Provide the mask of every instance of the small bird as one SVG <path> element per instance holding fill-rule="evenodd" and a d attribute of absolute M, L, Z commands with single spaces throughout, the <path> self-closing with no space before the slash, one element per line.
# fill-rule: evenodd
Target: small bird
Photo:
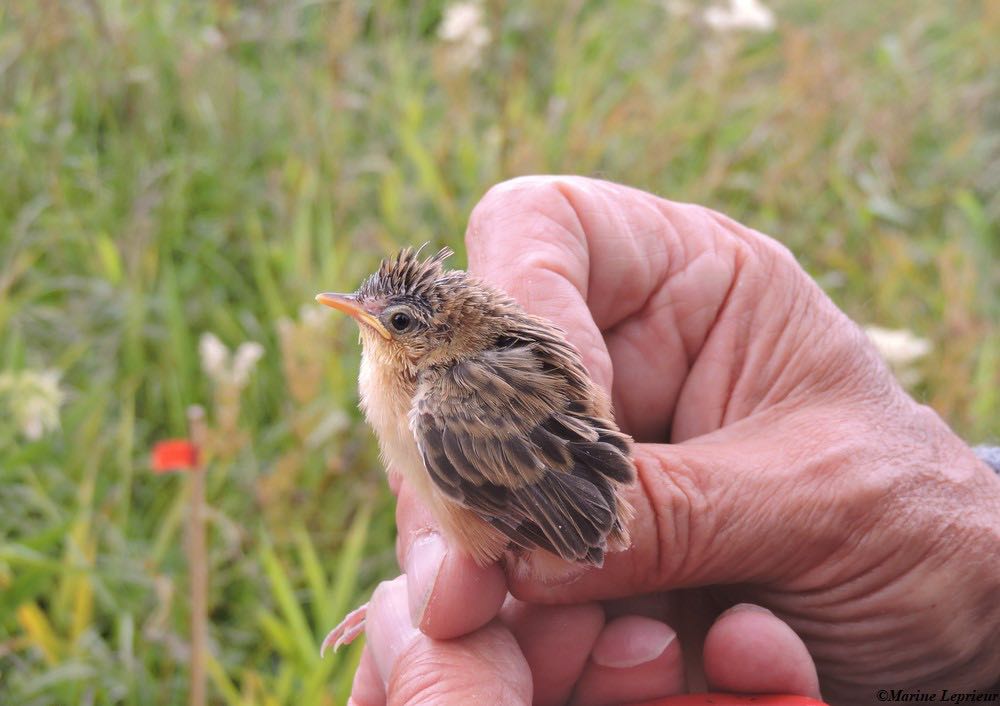
<path fill-rule="evenodd" d="M 353 294 L 319 293 L 317 301 L 351 315 L 358 323 L 363 350 L 359 378 L 361 406 L 378 439 L 385 464 L 411 484 L 437 521 L 449 543 L 462 548 L 483 566 L 504 557 L 513 569 L 544 581 L 571 574 L 581 566 L 602 566 L 605 552 L 625 550 L 630 543 L 626 524 L 633 511 L 622 492 L 635 478 L 629 438 L 615 425 L 608 396 L 590 378 L 577 351 L 552 322 L 530 314 L 505 293 L 460 270 L 444 270 L 443 263 L 453 252 L 446 248 L 426 260 L 409 247 L 383 263 Z M 345 644 L 363 630 L 364 606 L 331 632 L 323 644 Z"/>

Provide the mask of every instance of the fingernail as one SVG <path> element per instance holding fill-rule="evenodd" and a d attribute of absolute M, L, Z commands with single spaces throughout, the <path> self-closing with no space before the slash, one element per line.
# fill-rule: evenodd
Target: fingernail
<path fill-rule="evenodd" d="M 369 636 L 368 644 L 371 649 L 375 663 L 383 682 L 386 682 L 399 655 L 420 633 L 412 624 L 407 605 L 406 590 L 406 576 L 401 576 L 391 581 L 380 584 L 369 603 L 368 615 L 366 625 Z"/>
<path fill-rule="evenodd" d="M 594 646 L 591 655 L 592 662 L 600 666 L 620 669 L 634 667 L 651 661 L 659 657 L 676 638 L 676 634 L 674 630 L 662 622 L 641 616 L 623 616 L 606 625 Z"/>
<path fill-rule="evenodd" d="M 764 614 L 774 616 L 773 612 L 762 606 L 750 603 L 739 603 L 724 611 L 718 618 L 734 613 L 747 612 Z"/>
<path fill-rule="evenodd" d="M 419 628 L 422 624 L 427 605 L 433 593 L 436 581 L 447 552 L 447 548 L 441 536 L 435 532 L 427 532 L 414 540 L 407 557 L 405 571 L 407 579 L 409 608 L 412 624 Z"/>

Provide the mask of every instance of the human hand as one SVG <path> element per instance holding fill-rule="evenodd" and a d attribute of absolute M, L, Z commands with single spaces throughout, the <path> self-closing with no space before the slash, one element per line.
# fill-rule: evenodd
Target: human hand
<path fill-rule="evenodd" d="M 676 632 L 668 625 L 680 619 L 667 600 L 652 596 L 602 603 L 591 601 L 559 605 L 532 605 L 508 596 L 506 580 L 500 566 L 480 567 L 464 553 L 447 548 L 435 529 L 433 518 L 409 487 L 390 475 L 392 489 L 397 495 L 397 555 L 407 574 L 379 585 L 366 608 L 366 645 L 353 687 L 350 706 L 492 703 L 548 705 L 609 706 L 685 693 L 690 685 L 685 674 L 685 656 Z M 819 696 L 815 669 L 803 643 L 785 623 L 757 605 L 736 605 L 718 616 L 704 640 L 702 660 L 709 687 L 733 693 L 777 693 Z"/>
<path fill-rule="evenodd" d="M 706 209 L 668 202 L 625 187 L 586 179 L 541 177 L 515 180 L 494 188 L 474 211 L 468 234 L 470 269 L 512 293 L 531 312 L 549 317 L 568 331 L 595 379 L 611 391 L 619 424 L 634 436 L 639 479 L 634 494 L 633 546 L 572 583 L 546 586 L 512 579 L 513 594 L 532 603 L 582 604 L 618 598 L 607 609 L 708 626 L 721 610 L 740 601 L 767 606 L 803 637 L 819 668 L 827 698 L 834 702 L 869 700 L 875 688 L 941 684 L 950 688 L 984 686 L 1000 674 L 998 577 L 1000 482 L 931 411 L 916 404 L 897 386 L 859 331 L 823 294 L 779 244 Z M 485 624 L 497 614 L 508 584 L 498 567 L 479 568 L 422 534 L 432 523 L 400 503 L 400 554 L 408 573 L 411 611 L 424 634 L 450 638 Z M 696 607 L 677 613 L 678 596 Z M 669 589 L 696 586 L 705 590 L 663 593 Z M 454 601 L 476 586 L 457 611 Z M 700 656 L 695 644 L 687 659 Z"/>
<path fill-rule="evenodd" d="M 663 622 L 632 614 L 605 622 L 604 610 L 596 603 L 568 605 L 530 605 L 508 597 L 496 619 L 468 634 L 447 640 L 433 640 L 413 626 L 409 606 L 408 577 L 404 575 L 379 585 L 368 604 L 366 621 L 367 643 L 355 680 L 349 706 L 381 706 L 385 704 L 449 706 L 483 703 L 519 706 L 572 703 L 576 706 L 611 706 L 685 692 L 682 652 L 674 631 Z M 709 634 L 703 653 L 707 672 L 728 691 L 803 693 L 817 695 L 815 670 L 803 644 L 787 626 L 768 612 L 754 606 L 736 606 L 719 617 Z M 473 595 L 449 609 L 449 620 L 463 619 L 463 607 L 476 599 Z"/>

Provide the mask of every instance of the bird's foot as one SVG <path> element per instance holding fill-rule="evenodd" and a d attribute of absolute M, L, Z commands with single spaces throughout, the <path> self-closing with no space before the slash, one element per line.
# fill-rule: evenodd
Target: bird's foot
<path fill-rule="evenodd" d="M 333 652 L 337 651 L 341 646 L 349 644 L 364 632 L 366 613 L 369 604 L 365 603 L 345 616 L 341 623 L 331 630 L 323 641 L 320 651 L 321 659 L 326 650 L 332 646 Z"/>

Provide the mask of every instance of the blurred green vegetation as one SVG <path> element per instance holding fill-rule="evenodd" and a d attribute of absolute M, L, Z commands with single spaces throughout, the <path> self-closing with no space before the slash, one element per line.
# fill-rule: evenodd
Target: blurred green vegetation
<path fill-rule="evenodd" d="M 356 646 L 321 662 L 315 649 L 326 630 L 395 568 L 391 503 L 370 434 L 356 411 L 357 336 L 349 323 L 307 314 L 316 290 L 352 288 L 383 254 L 404 243 L 458 244 L 473 203 L 496 181 L 524 173 L 559 172 L 595 175 L 719 209 L 785 242 L 840 306 L 861 322 L 909 329 L 934 343 L 915 391 L 971 441 L 997 437 L 1000 417 L 1000 4 L 984 1 L 774 2 L 777 26 L 772 32 L 713 33 L 679 2 L 484 3 L 488 40 L 477 62 L 457 43 L 439 38 L 443 2 L 365 1 L 13 0 L 0 4 L 0 373 L 55 369 L 64 393 L 60 427 L 34 440 L 0 417 L 0 703 L 174 704 L 186 700 L 188 612 L 184 550 L 185 475 L 152 475 L 147 456 L 154 440 L 185 433 L 184 410 L 191 403 L 205 403 L 214 429 L 208 481 L 212 699 L 227 704 L 343 704 L 359 652 Z M 247 340 L 262 343 L 265 354 L 243 390 L 208 378 L 198 360 L 198 341 L 211 331 L 232 348 Z"/>

